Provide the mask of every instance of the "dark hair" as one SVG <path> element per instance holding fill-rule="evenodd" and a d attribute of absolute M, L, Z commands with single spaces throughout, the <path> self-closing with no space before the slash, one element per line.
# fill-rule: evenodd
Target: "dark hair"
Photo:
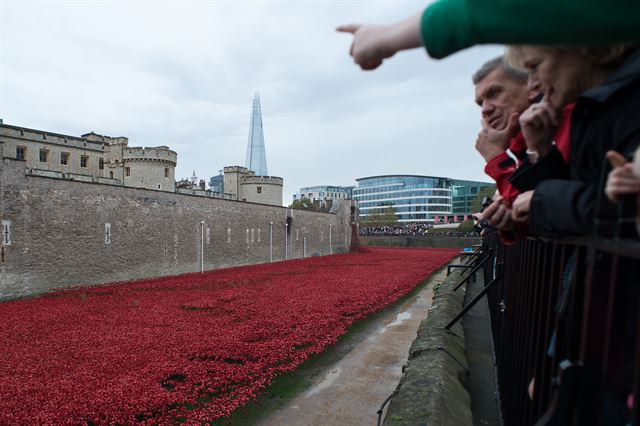
<path fill-rule="evenodd" d="M 504 56 L 501 55 L 486 62 L 473 74 L 472 79 L 473 84 L 476 85 L 486 78 L 491 73 L 497 69 L 501 69 L 505 76 L 521 84 L 526 84 L 528 76 L 527 72 L 520 70 L 514 68 L 504 61 Z"/>

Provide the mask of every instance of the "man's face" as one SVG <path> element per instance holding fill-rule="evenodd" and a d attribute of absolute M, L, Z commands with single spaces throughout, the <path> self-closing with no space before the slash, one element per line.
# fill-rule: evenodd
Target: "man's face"
<path fill-rule="evenodd" d="M 522 113 L 529 105 L 527 87 L 526 83 L 518 83 L 511 78 L 505 75 L 501 69 L 495 69 L 476 85 L 475 92 L 475 101 L 481 107 L 482 118 L 493 128 L 497 130 L 503 130 L 507 125 L 510 116 L 514 113 Z"/>

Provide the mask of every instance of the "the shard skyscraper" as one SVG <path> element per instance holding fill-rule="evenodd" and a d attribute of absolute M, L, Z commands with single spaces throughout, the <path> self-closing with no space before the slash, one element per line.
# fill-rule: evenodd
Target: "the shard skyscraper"
<path fill-rule="evenodd" d="M 246 156 L 245 167 L 255 172 L 257 176 L 268 176 L 265 148 L 263 128 L 259 95 L 256 91 L 253 101 L 252 113 L 251 115 L 247 151 Z"/>

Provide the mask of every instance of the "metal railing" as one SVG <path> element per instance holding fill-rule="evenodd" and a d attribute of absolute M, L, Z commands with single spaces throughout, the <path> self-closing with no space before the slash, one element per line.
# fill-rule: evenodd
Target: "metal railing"
<path fill-rule="evenodd" d="M 489 305 L 502 413 L 505 425 L 613 425 L 640 424 L 640 315 L 640 240 L 609 240 L 597 238 L 579 238 L 545 241 L 528 239 L 507 247 L 501 244 L 495 232 L 485 236 L 483 251 L 489 260 L 482 263 L 485 287 Z"/>

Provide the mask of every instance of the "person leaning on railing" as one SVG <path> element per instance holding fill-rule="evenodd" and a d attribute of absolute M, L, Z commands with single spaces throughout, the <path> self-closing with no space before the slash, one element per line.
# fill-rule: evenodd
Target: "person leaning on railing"
<path fill-rule="evenodd" d="M 361 68 L 369 70 L 377 68 L 383 61 L 398 52 L 423 46 L 432 58 L 443 58 L 473 45 L 493 43 L 504 44 L 577 44 L 635 42 L 640 42 L 640 26 L 637 21 L 640 14 L 640 3 L 636 0 L 526 0 L 440 0 L 428 6 L 425 10 L 397 23 L 389 25 L 358 25 L 354 24 L 339 26 L 338 31 L 352 33 L 354 37 L 350 53 Z"/>
<path fill-rule="evenodd" d="M 596 216 L 613 218 L 616 209 L 609 203 L 604 202 L 602 183 L 607 172 L 605 156 L 607 151 L 614 150 L 628 157 L 636 150 L 640 141 L 640 51 L 633 46 L 618 45 L 590 47 L 540 46 L 513 46 L 508 49 L 507 56 L 514 66 L 521 66 L 536 74 L 542 83 L 546 101 L 551 108 L 558 110 L 575 101 L 571 124 L 570 162 L 568 166 L 551 141 L 531 146 L 524 136 L 529 148 L 539 151 L 540 159 L 519 176 L 517 186 L 522 190 L 534 188 L 518 196 L 513 206 L 513 215 L 516 220 L 529 221 L 530 232 L 537 234 L 592 234 Z M 553 134 L 554 122 L 549 118 L 541 118 L 537 126 L 540 133 Z"/>

